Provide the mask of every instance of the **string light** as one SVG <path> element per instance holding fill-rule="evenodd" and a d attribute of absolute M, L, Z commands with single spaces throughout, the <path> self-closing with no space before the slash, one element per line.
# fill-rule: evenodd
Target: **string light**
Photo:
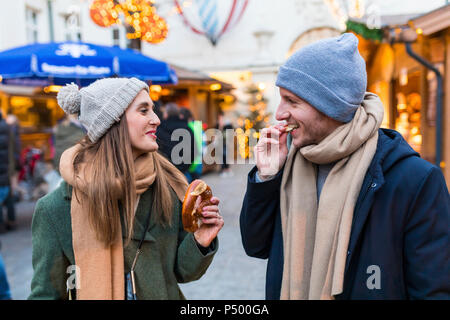
<path fill-rule="evenodd" d="M 342 30 L 346 30 L 346 23 L 348 19 L 348 18 L 347 14 L 343 11 L 341 7 L 336 0 L 325 0 L 325 2 L 329 7 L 331 11 L 332 14 L 337 18 L 339 25 Z"/>
<path fill-rule="evenodd" d="M 90 17 L 95 23 L 101 27 L 109 27 L 117 23 L 118 17 L 119 19 L 119 14 L 118 9 L 113 0 L 96 0 L 91 3 L 90 9 Z"/>
<path fill-rule="evenodd" d="M 61 86 L 55 85 L 51 85 L 49 86 L 43 88 L 45 89 L 43 89 L 45 93 L 49 93 L 51 92 L 56 93 L 60 92 L 58 91 L 63 87 Z"/>
<path fill-rule="evenodd" d="M 139 39 L 151 43 L 159 43 L 165 40 L 168 34 L 168 27 L 166 21 L 156 13 L 153 0 L 127 0 L 115 5 L 113 0 L 94 0 L 90 8 L 90 15 L 94 23 L 102 27 L 109 27 L 115 24 L 121 24 L 121 20 L 119 18 L 120 14 L 123 14 L 125 22 L 134 28 L 134 32 L 127 33 L 127 38 L 132 39 Z"/>
<path fill-rule="evenodd" d="M 162 91 L 162 87 L 159 85 L 152 85 L 150 88 L 151 91 L 159 93 Z"/>
<path fill-rule="evenodd" d="M 350 13 L 348 14 L 352 17 L 358 18 L 362 18 L 364 16 L 365 12 L 365 5 L 364 0 L 352 0 Z"/>
<path fill-rule="evenodd" d="M 215 83 L 210 85 L 210 90 L 215 91 L 217 91 L 221 89 L 222 87 L 220 83 Z"/>

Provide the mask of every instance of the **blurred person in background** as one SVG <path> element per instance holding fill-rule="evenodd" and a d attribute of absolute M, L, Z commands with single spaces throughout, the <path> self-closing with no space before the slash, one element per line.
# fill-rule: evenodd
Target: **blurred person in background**
<path fill-rule="evenodd" d="M 53 160 L 54 169 L 59 173 L 59 164 L 60 158 L 63 152 L 67 149 L 73 146 L 82 139 L 86 135 L 86 131 L 75 115 L 64 115 L 60 122 L 54 129 L 54 142 L 55 154 Z"/>
<path fill-rule="evenodd" d="M 227 143 L 226 138 L 227 140 L 226 130 L 230 129 L 234 129 L 231 123 L 225 116 L 222 110 L 220 110 L 218 116 L 218 123 L 217 121 L 216 129 L 220 130 L 222 132 L 223 142 L 222 154 L 223 158 L 223 162 L 221 166 L 220 175 L 222 177 L 232 177 L 233 173 L 228 163 L 227 158 Z"/>
<path fill-rule="evenodd" d="M 155 107 L 155 113 L 160 120 L 160 124 L 157 128 L 157 132 L 156 133 L 157 137 L 157 141 L 159 146 L 158 152 L 170 160 L 170 152 L 169 154 L 170 144 L 169 142 L 171 137 L 167 125 L 166 127 L 168 115 L 166 111 L 165 105 L 156 102 Z"/>
<path fill-rule="evenodd" d="M 187 175 L 188 181 L 192 181 L 200 178 L 202 171 L 202 156 L 203 140 L 203 136 L 202 121 L 194 120 L 192 113 L 189 109 L 185 108 L 180 108 L 180 118 L 187 120 L 189 128 L 190 128 L 194 135 L 195 144 L 194 155 L 194 159 L 193 163 L 189 167 Z"/>
<path fill-rule="evenodd" d="M 9 284 L 7 279 L 6 270 L 1 253 L 0 256 L 0 300 L 12 300 Z M 0 246 L 1 248 L 1 244 L 0 242 Z"/>
<path fill-rule="evenodd" d="M 183 173 L 187 178 L 189 175 L 189 168 L 194 161 L 195 140 L 193 131 L 189 128 L 188 121 L 185 119 L 180 118 L 180 107 L 174 103 L 167 103 L 164 107 L 163 120 L 161 121 L 160 130 L 156 133 L 160 134 L 158 141 L 160 145 L 160 152 L 175 165 L 175 167 Z M 183 143 L 182 148 L 179 148 L 181 152 L 176 152 L 175 156 L 184 159 L 184 150 L 188 149 L 190 153 L 188 161 L 182 161 L 179 164 L 176 159 L 172 159 L 172 151 L 176 146 L 180 147 L 179 143 Z M 189 140 L 185 141 L 183 137 L 178 140 L 172 141 L 172 136 L 175 130 L 181 129 L 188 134 Z"/>
<path fill-rule="evenodd" d="M 8 174 L 10 181 L 10 191 L 8 197 L 5 199 L 4 204 L 7 209 L 7 215 L 8 219 L 5 225 L 7 230 L 12 230 L 16 229 L 16 221 L 15 202 L 20 199 L 19 193 L 18 180 L 18 175 L 21 169 L 20 158 L 21 148 L 20 133 L 20 129 L 17 117 L 13 114 L 9 114 L 6 118 L 6 122 L 8 125 L 10 130 L 9 139 L 9 148 L 8 153 L 9 165 Z"/>
<path fill-rule="evenodd" d="M 157 115 L 161 123 L 163 120 L 163 109 L 162 104 L 159 100 L 155 100 L 154 103 L 154 111 L 156 115 Z"/>
<path fill-rule="evenodd" d="M 5 201 L 10 195 L 10 188 L 9 165 L 9 149 L 10 133 L 10 129 L 4 118 L 0 109 L 0 233 L 5 233 L 7 230 L 3 215 L 3 205 Z M 16 218 L 9 216 L 10 220 Z M 9 215 L 12 212 L 8 211 Z"/>

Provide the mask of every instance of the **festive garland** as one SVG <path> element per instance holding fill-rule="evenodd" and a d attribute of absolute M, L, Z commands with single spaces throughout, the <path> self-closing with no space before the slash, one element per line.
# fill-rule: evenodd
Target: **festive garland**
<path fill-rule="evenodd" d="M 159 43 L 166 39 L 168 32 L 168 27 L 166 21 L 156 13 L 156 10 L 151 1 L 147 0 L 128 0 L 120 2 L 111 0 L 94 0 L 90 6 L 90 16 L 93 22 L 99 26 L 106 28 L 116 24 L 121 24 L 120 14 L 124 15 L 126 24 L 133 27 L 133 32 L 128 32 L 126 36 L 130 39 L 140 39 L 152 43 Z"/>
<path fill-rule="evenodd" d="M 346 25 L 346 30 L 348 31 L 352 31 L 360 35 L 366 39 L 371 40 L 381 41 L 383 38 L 383 34 L 384 34 L 382 29 L 371 29 L 369 28 L 363 23 L 356 22 L 351 20 L 347 20 Z"/>

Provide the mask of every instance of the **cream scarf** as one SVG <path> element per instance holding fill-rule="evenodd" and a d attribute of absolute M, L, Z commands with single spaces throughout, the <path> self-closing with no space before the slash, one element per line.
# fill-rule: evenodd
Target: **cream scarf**
<path fill-rule="evenodd" d="M 344 272 L 354 209 L 366 172 L 376 151 L 378 136 L 378 130 L 382 122 L 384 110 L 381 101 L 375 94 L 366 93 L 362 104 L 358 109 L 352 121 L 339 127 L 318 144 L 290 150 L 283 174 L 281 188 L 280 203 L 284 251 L 284 263 L 281 293 L 281 299 L 331 299 L 343 291 Z M 326 164 L 336 162 L 327 178 L 321 192 L 319 204 L 317 203 L 316 184 L 317 169 L 315 164 Z"/>
<path fill-rule="evenodd" d="M 89 183 L 89 177 L 84 177 L 82 173 L 87 171 L 83 171 L 84 162 L 79 174 L 75 180 L 73 176 L 74 170 L 73 161 L 80 148 L 78 144 L 62 153 L 60 164 L 61 177 L 68 183 L 73 186 L 71 206 L 72 242 L 77 270 L 77 300 L 124 300 L 125 291 L 123 243 L 121 231 L 117 236 L 116 242 L 112 245 L 107 247 L 97 239 L 95 231 L 89 222 L 88 211 L 85 207 L 86 201 L 84 192 L 86 183 Z M 140 195 L 145 192 L 154 181 L 157 173 L 154 165 L 155 161 L 162 161 L 169 162 L 156 153 L 147 153 L 137 158 L 135 162 L 136 191 L 137 197 L 135 211 L 138 204 Z M 187 183 L 181 183 L 167 175 L 168 182 L 176 193 L 181 201 L 187 188 Z M 175 174 L 181 179 L 185 178 L 172 165 Z M 75 186 L 79 191 L 75 197 Z"/>

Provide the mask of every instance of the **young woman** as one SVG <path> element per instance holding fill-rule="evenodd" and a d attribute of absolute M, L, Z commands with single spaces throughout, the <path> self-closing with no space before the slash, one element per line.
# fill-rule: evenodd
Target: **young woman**
<path fill-rule="evenodd" d="M 74 84 L 63 87 L 58 95 L 58 102 L 67 114 L 79 114 L 79 120 L 87 130 L 87 135 L 81 142 L 63 153 L 60 162 L 60 171 L 64 181 L 58 189 L 39 200 L 36 206 L 32 224 L 33 260 L 34 274 L 29 299 L 185 299 L 177 283 L 199 279 L 208 268 L 218 248 L 217 234 L 224 224 L 218 208 L 219 198 L 212 198 L 213 205 L 204 208 L 201 227 L 194 233 L 184 232 L 181 220 L 181 202 L 187 187 L 186 179 L 170 162 L 157 153 L 158 146 L 155 133 L 160 121 L 153 111 L 153 103 L 149 97 L 147 84 L 137 79 L 111 78 L 99 80 L 80 90 Z"/>

